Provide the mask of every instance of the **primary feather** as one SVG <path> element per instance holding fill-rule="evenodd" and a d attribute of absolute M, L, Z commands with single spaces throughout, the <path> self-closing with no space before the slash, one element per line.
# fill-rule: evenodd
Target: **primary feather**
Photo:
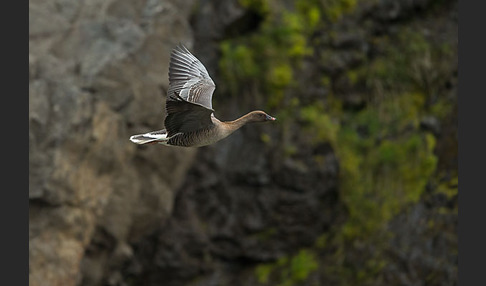
<path fill-rule="evenodd" d="M 169 69 L 169 77 L 168 100 L 178 100 L 178 96 L 187 101 L 199 104 L 209 109 L 212 109 L 212 96 L 216 87 L 203 64 L 195 57 L 183 46 L 179 45 L 172 51 Z"/>

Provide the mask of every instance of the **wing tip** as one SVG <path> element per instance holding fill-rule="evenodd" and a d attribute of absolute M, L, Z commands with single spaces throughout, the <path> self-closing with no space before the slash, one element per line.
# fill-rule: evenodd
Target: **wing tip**
<path fill-rule="evenodd" d="M 181 42 L 179 42 L 173 50 L 173 52 L 177 52 L 186 53 L 192 54 L 190 52 L 185 45 Z"/>

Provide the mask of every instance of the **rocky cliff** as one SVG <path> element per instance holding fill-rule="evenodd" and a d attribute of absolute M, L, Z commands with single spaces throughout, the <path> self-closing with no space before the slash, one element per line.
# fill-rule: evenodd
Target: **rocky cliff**
<path fill-rule="evenodd" d="M 83 281 L 101 281 L 105 276 L 105 264 L 116 265 L 131 255 L 131 248 L 127 242 L 150 234 L 171 215 L 175 193 L 195 155 L 197 150 L 181 149 L 176 151 L 160 148 L 137 149 L 127 138 L 132 134 L 159 127 L 163 122 L 164 99 L 160 90 L 167 87 L 168 58 L 171 48 L 180 41 L 192 46 L 193 38 L 188 17 L 193 1 L 76 1 L 29 1 L 29 218 L 30 254 L 29 271 L 30 285 L 77 285 Z M 96 245 L 98 236 L 110 237 L 110 254 L 104 257 L 102 253 L 95 259 L 88 255 Z"/>
<path fill-rule="evenodd" d="M 457 285 L 457 1 L 438 0 L 363 1 L 347 0 L 325 1 L 135 1 L 121 0 L 99 1 L 29 1 L 29 285 Z M 231 120 L 253 109 L 263 109 L 278 118 L 278 123 L 245 127 L 217 144 L 196 149 L 137 146 L 128 141 L 129 135 L 162 128 L 170 50 L 181 41 L 205 64 L 217 85 L 213 105 L 219 119 Z"/>

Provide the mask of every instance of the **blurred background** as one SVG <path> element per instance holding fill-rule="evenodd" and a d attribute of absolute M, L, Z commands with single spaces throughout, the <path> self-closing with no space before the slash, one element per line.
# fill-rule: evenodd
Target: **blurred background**
<path fill-rule="evenodd" d="M 457 150 L 458 0 L 311 0 L 307 1 L 245 0 L 42 0 L 29 0 L 29 278 L 31 286 L 50 285 L 124 285 L 457 285 L 458 271 L 458 183 Z M 229 121 L 258 108 L 278 118 L 275 123 L 249 125 L 216 144 L 200 148 L 172 148 L 159 145 L 139 146 L 127 140 L 131 135 L 163 128 L 170 51 L 181 42 L 206 66 L 217 87 L 213 99 L 216 117 Z"/>

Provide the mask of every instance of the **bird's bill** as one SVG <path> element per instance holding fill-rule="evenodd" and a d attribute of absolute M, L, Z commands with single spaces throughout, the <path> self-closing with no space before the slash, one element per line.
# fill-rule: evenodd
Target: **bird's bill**
<path fill-rule="evenodd" d="M 271 121 L 275 121 L 276 119 L 276 118 L 269 115 L 267 115 L 266 120 Z"/>

